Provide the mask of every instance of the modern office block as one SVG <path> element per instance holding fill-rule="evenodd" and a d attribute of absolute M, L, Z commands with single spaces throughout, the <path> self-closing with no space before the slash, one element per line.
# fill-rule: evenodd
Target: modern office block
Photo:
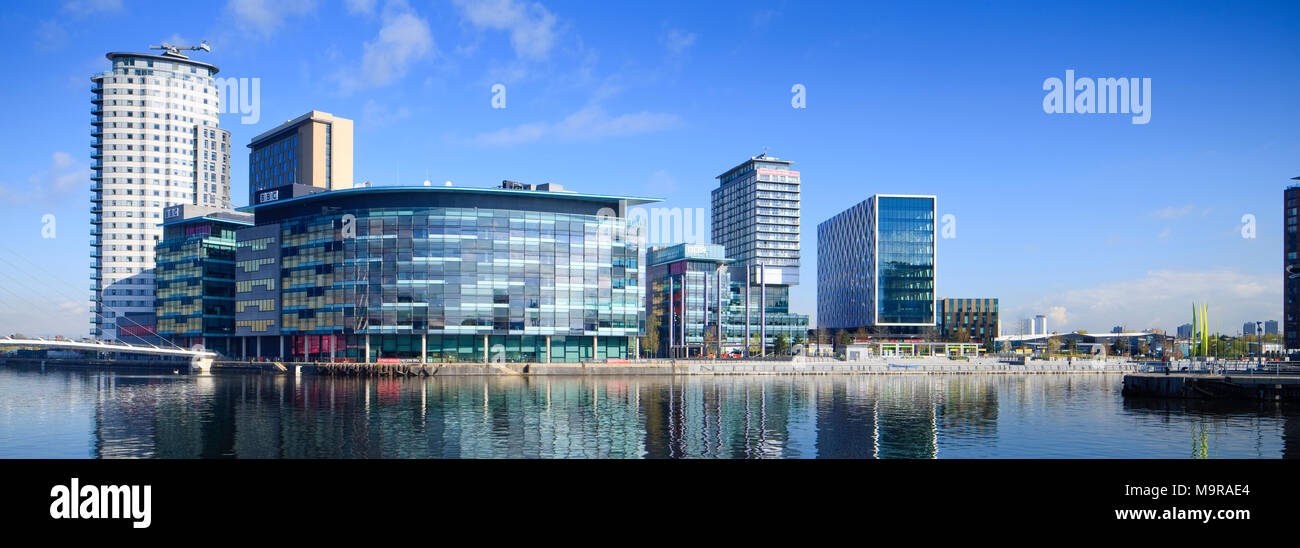
<path fill-rule="evenodd" d="M 966 339 L 971 342 L 991 343 L 1001 335 L 1001 331 L 997 298 L 969 298 L 963 299 L 945 298 L 937 301 L 938 309 L 938 334 L 943 340 L 954 341 L 958 339 Z"/>
<path fill-rule="evenodd" d="M 198 345 L 230 356 L 232 349 L 229 343 L 234 335 L 236 305 L 235 301 L 236 231 L 253 225 L 253 215 L 211 207 L 182 205 L 168 208 L 164 211 L 163 238 L 156 247 L 156 270 L 157 297 L 155 301 L 156 333 L 179 347 L 189 348 Z"/>
<path fill-rule="evenodd" d="M 273 188 L 294 184 L 309 186 L 327 190 L 349 189 L 353 187 L 353 121 L 323 112 L 313 110 L 254 137 L 249 144 L 249 204 L 258 203 L 257 193 Z"/>
<path fill-rule="evenodd" d="M 775 350 L 777 338 L 782 337 L 790 345 L 805 341 L 808 327 L 808 316 L 789 313 L 789 285 L 767 285 L 765 297 L 760 298 L 761 286 L 746 296 L 746 281 L 735 279 L 723 247 L 715 244 L 680 244 L 673 246 L 654 248 L 647 253 L 647 317 L 658 318 L 659 346 L 656 357 L 693 357 L 743 354 L 752 348 L 755 355 Z M 750 302 L 748 322 L 746 316 L 746 298 Z"/>
<path fill-rule="evenodd" d="M 162 215 L 165 208 L 185 204 L 230 208 L 229 156 L 230 134 L 217 126 L 221 100 L 214 78 L 218 67 L 189 59 L 176 48 L 167 45 L 162 55 L 114 52 L 107 54 L 113 69 L 92 76 L 91 187 L 91 335 L 98 338 L 129 340 L 154 335 L 155 245 L 162 237 Z"/>
<path fill-rule="evenodd" d="M 836 329 L 936 326 L 935 268 L 936 264 L 935 215 L 935 196 L 875 195 L 818 225 L 818 323 L 821 328 Z"/>
<path fill-rule="evenodd" d="M 425 187 L 385 187 L 379 186 L 292 195 L 290 186 L 265 189 L 280 198 L 256 202 L 245 209 L 256 214 L 256 226 L 239 231 L 236 276 L 236 334 L 251 355 L 307 359 L 407 359 L 433 362 L 536 361 L 572 362 L 632 357 L 643 331 L 644 300 L 640 242 L 625 207 L 658 201 L 644 198 L 501 188 Z"/>

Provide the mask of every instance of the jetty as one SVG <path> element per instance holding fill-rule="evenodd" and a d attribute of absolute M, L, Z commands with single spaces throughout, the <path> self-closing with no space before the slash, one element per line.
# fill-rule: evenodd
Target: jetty
<path fill-rule="evenodd" d="M 1139 398 L 1144 397 L 1238 400 L 1280 401 L 1300 401 L 1300 375 L 1261 373 L 1212 374 L 1206 373 L 1169 373 L 1147 372 L 1124 375 L 1122 392 L 1125 397 Z"/>

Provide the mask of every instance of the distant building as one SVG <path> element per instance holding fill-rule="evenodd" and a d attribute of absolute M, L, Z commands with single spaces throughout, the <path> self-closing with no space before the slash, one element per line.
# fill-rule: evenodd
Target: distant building
<path fill-rule="evenodd" d="M 877 194 L 818 225 L 818 325 L 830 329 L 853 329 L 865 327 L 908 328 L 912 331 L 928 326 L 936 326 L 935 268 L 936 264 L 935 218 L 936 196 Z"/>
<path fill-rule="evenodd" d="M 992 343 L 1001 333 L 997 298 L 966 299 L 947 298 L 938 300 L 938 333 L 942 341 L 953 341 L 963 332 L 968 336 L 970 342 Z"/>
<path fill-rule="evenodd" d="M 1181 325 L 1177 327 L 1177 338 L 1182 339 L 1191 339 L 1193 332 L 1193 327 L 1191 323 L 1187 323 Z"/>
<path fill-rule="evenodd" d="M 256 204 L 267 200 L 254 199 L 258 193 L 286 185 L 299 184 L 329 190 L 348 189 L 353 187 L 353 121 L 314 110 L 254 137 L 249 144 L 249 204 Z"/>
<path fill-rule="evenodd" d="M 163 238 L 156 246 L 156 274 L 157 296 L 155 301 L 156 333 L 181 347 L 202 346 L 231 356 L 232 350 L 230 342 L 235 333 L 236 251 L 236 231 L 253 225 L 253 215 L 212 207 L 179 205 L 164 209 Z"/>
<path fill-rule="evenodd" d="M 1049 334 L 1046 315 L 1038 314 L 1034 319 L 1033 334 L 1044 335 Z"/>
<path fill-rule="evenodd" d="M 1111 333 L 1120 333 L 1124 332 L 1124 330 L 1123 326 L 1114 326 L 1111 331 Z"/>
<path fill-rule="evenodd" d="M 1242 329 L 1242 336 L 1251 336 L 1255 335 L 1256 327 L 1255 322 L 1244 322 Z"/>
<path fill-rule="evenodd" d="M 1264 324 L 1264 331 L 1266 335 L 1279 335 L 1279 323 L 1275 320 L 1267 320 Z"/>

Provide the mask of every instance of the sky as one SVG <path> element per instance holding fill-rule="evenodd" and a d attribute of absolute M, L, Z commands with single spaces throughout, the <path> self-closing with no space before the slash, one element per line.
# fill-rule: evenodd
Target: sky
<path fill-rule="evenodd" d="M 502 181 L 555 182 L 575 191 L 663 198 L 661 207 L 708 208 L 716 176 L 762 151 L 789 161 L 802 173 L 802 281 L 791 293 L 793 311 L 816 316 L 816 224 L 876 193 L 933 194 L 950 236 L 938 240 L 938 297 L 999 298 L 1004 333 L 1017 333 L 1019 319 L 1047 313 L 1051 330 L 1171 329 L 1190 321 L 1192 302 L 1209 303 L 1212 327 L 1235 334 L 1245 321 L 1281 319 L 1283 190 L 1300 171 L 1300 4 L 1236 2 L 605 2 L 497 0 L 232 0 L 224 2 L 146 2 L 138 0 L 15 2 L 0 23 L 0 54 L 13 80 L 0 90 L 0 155 L 0 294 L 0 333 L 85 336 L 89 329 L 90 75 L 110 68 L 104 53 L 207 40 L 212 49 L 190 57 L 221 67 L 219 76 L 257 81 L 256 113 L 223 113 L 220 126 L 232 132 L 232 199 L 247 204 L 247 141 L 265 130 L 315 108 L 355 120 L 355 179 L 381 185 L 452 181 L 458 186 L 489 187 Z M 1126 113 L 1048 113 L 1044 107 L 1049 78 L 1066 79 L 1067 70 L 1079 78 L 1150 78 L 1149 119 L 1141 125 Z"/>

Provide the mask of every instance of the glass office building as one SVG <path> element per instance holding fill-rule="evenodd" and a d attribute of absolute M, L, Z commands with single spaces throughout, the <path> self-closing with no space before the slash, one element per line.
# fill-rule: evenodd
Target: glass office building
<path fill-rule="evenodd" d="M 648 272 L 646 302 L 647 318 L 653 316 L 658 334 L 657 347 L 645 349 L 656 357 L 707 357 L 745 352 L 747 339 L 754 355 L 761 353 L 759 338 L 765 338 L 763 345 L 770 349 L 782 335 L 789 344 L 802 343 L 808 329 L 808 316 L 789 313 L 789 285 L 768 285 L 764 299 L 759 296 L 760 288 L 754 290 L 752 295 L 745 295 L 745 280 L 735 280 L 722 246 L 714 244 L 679 244 L 674 246 L 655 248 L 647 253 Z M 750 303 L 748 325 L 745 318 L 747 297 Z"/>
<path fill-rule="evenodd" d="M 640 234 L 626 217 L 627 207 L 658 200 L 557 191 L 440 187 L 368 187 L 296 195 L 291 189 L 270 189 L 278 198 L 247 207 L 256 213 L 256 226 L 239 232 L 236 334 L 244 338 L 242 351 L 252 355 L 308 359 L 402 359 L 432 362 L 529 361 L 571 362 L 632 357 L 644 323 Z"/>
<path fill-rule="evenodd" d="M 254 224 L 251 215 L 213 208 L 180 205 L 164 209 L 163 238 L 155 248 L 157 295 L 155 301 L 156 333 L 173 344 L 188 348 L 196 345 L 229 354 L 229 340 L 234 335 L 235 313 L 235 284 L 236 236 L 237 230 Z"/>
<path fill-rule="evenodd" d="M 875 195 L 818 225 L 818 321 L 820 327 L 830 329 L 854 329 L 862 327 L 916 327 L 936 325 L 935 281 L 936 253 L 934 196 Z"/>

